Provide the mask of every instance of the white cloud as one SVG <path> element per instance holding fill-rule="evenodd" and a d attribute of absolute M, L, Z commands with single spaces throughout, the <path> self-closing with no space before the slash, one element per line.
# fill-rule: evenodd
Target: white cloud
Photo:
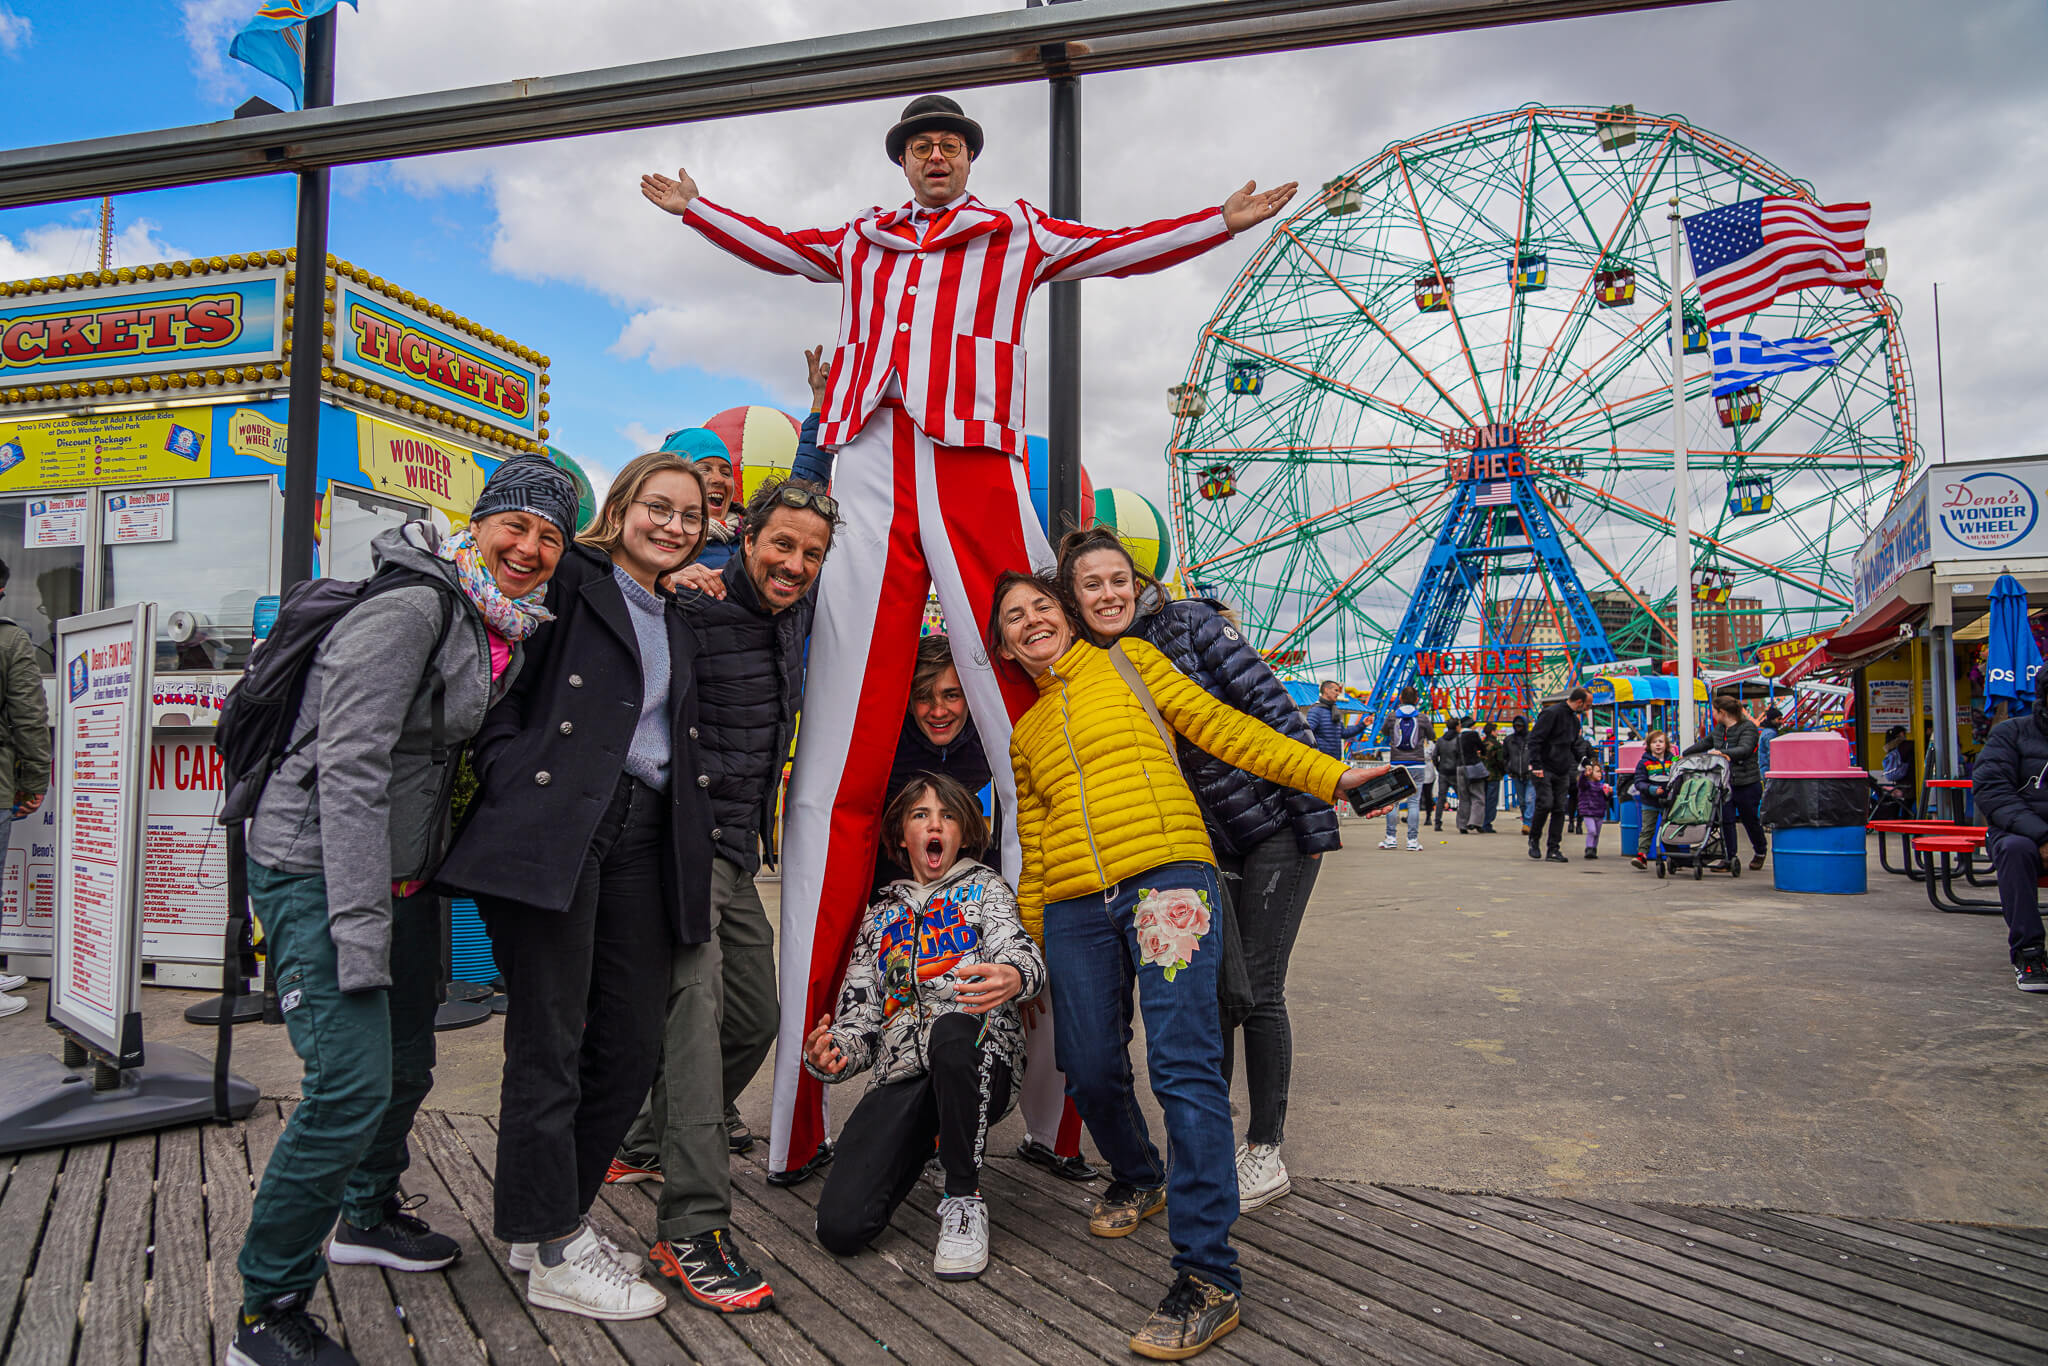
<path fill-rule="evenodd" d="M 2048 11 L 2028 0 L 1990 0 L 1962 9 L 1877 0 L 1734 0 L 1722 4 L 1091 77 L 1083 81 L 1084 215 L 1091 223 L 1127 223 L 1215 202 L 1247 176 L 1316 185 L 1401 138 L 1526 101 L 1563 104 L 1635 103 L 1646 111 L 1677 112 L 1810 181 L 1825 198 L 1874 201 L 1872 243 L 1886 246 L 1913 356 L 1920 435 L 1930 457 L 1938 446 L 1929 284 L 1941 279 L 1949 451 L 1956 459 L 2048 450 L 2048 391 L 2035 376 L 2048 340 L 2048 293 L 2023 235 L 2048 205 L 2048 93 L 2037 74 L 2048 51 Z M 801 349 L 834 333 L 837 291 L 754 272 L 710 248 L 638 197 L 639 172 L 687 165 L 711 196 L 785 226 L 839 222 L 868 204 L 901 202 L 906 189 L 878 145 L 900 99 L 412 160 L 382 170 L 414 193 L 485 188 L 494 210 L 489 261 L 510 279 L 580 285 L 617 304 L 623 320 L 610 356 L 655 371 L 686 365 L 763 386 L 793 407 L 804 401 Z M 340 99 L 359 100 L 764 44 L 829 32 L 987 11 L 989 0 L 877 0 L 856 10 L 775 0 L 750 5 L 592 0 L 575 10 L 543 0 L 454 0 L 435 6 L 372 5 L 341 20 Z M 1084 456 L 1094 477 L 1165 500 L 1166 388 L 1180 378 L 1203 324 L 1257 243 L 1243 241 L 1162 275 L 1084 286 Z M 1025 85 L 959 93 L 990 134 L 974 187 L 987 200 L 1044 195 L 1046 89 Z M 664 431 L 693 416 L 661 408 L 663 386 L 649 379 L 647 408 L 619 415 L 621 434 Z M 1033 425 L 1043 427 L 1045 307 L 1031 325 Z M 188 27 L 226 2 L 187 0 Z"/>
<path fill-rule="evenodd" d="M 33 42 L 33 27 L 30 20 L 18 14 L 6 4 L 0 2 L 0 51 L 10 56 L 16 55 Z"/>
<path fill-rule="evenodd" d="M 248 68 L 228 61 L 227 48 L 234 34 L 248 22 L 255 10 L 248 0 L 181 0 L 182 30 L 190 51 L 192 69 L 206 84 L 220 86 L 224 103 L 234 103 L 232 95 L 244 91 Z M 265 83 L 276 88 L 276 83 L 265 78 Z"/>
<path fill-rule="evenodd" d="M 0 279 L 11 280 L 55 274 L 77 273 L 97 268 L 99 236 L 96 217 L 31 227 L 12 238 L 0 233 Z M 145 218 L 117 227 L 112 246 L 112 260 L 116 266 L 172 260 L 191 256 L 192 252 L 162 241 L 156 235 L 158 226 Z"/>

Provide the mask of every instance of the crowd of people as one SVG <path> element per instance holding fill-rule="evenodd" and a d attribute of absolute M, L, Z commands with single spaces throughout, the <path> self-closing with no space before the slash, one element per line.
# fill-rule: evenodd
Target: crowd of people
<path fill-rule="evenodd" d="M 768 1180 L 789 1185 L 822 1174 L 815 1236 L 830 1254 L 857 1255 L 928 1175 L 940 1189 L 934 1276 L 971 1279 L 987 1266 L 992 1227 L 982 1181 L 991 1129 L 1014 1108 L 1026 1121 L 1019 1155 L 1076 1182 L 1099 1179 L 1078 1148 L 1084 1126 L 1109 1171 L 1085 1222 L 1107 1239 L 1165 1212 L 1173 1279 L 1129 1346 L 1156 1360 L 1192 1357 L 1236 1327 L 1242 1286 L 1231 1223 L 1291 1189 L 1282 1155 L 1293 1052 L 1286 996 L 1289 960 L 1345 797 L 1385 772 L 1341 757 L 1364 725 L 1346 719 L 1337 682 L 1302 709 L 1216 603 L 1170 597 L 1109 529 L 1074 530 L 1049 546 L 1031 511 L 1021 471 L 1023 301 L 1045 282 L 1162 269 L 1273 216 L 1294 191 L 1243 187 L 1212 209 L 1130 229 L 1098 230 L 965 193 L 984 134 L 949 98 L 915 99 L 884 140 L 913 198 L 830 230 L 787 232 L 705 200 L 687 173 L 643 179 L 646 199 L 749 264 L 843 287 L 841 342 L 806 353 L 814 401 L 791 473 L 752 489 L 716 438 L 686 430 L 624 466 L 586 525 L 570 478 L 544 457 L 518 456 L 494 468 L 460 531 L 411 522 L 377 538 L 375 576 L 324 637 L 247 831 L 249 885 L 303 1093 L 263 1171 L 239 1258 L 244 1300 L 234 1366 L 351 1363 L 307 1308 L 325 1261 L 432 1272 L 462 1255 L 401 1190 L 413 1120 L 433 1082 L 440 897 L 477 900 L 507 996 L 492 1228 L 533 1307 L 614 1321 L 660 1313 L 667 1285 L 714 1313 L 771 1310 L 774 1290 L 733 1234 L 730 1160 L 756 1142 L 736 1103 L 765 1065 L 773 1068 Z M 1568 825 L 1594 859 L 1611 801 L 1626 791 L 1654 811 L 1671 787 L 1677 757 L 1660 731 L 1627 776 L 1603 771 L 1584 732 L 1585 689 L 1508 725 L 1425 714 L 1411 688 L 1375 735 L 1416 793 L 1386 810 L 1385 850 L 1452 815 L 1459 833 L 1494 833 L 1504 791 L 1536 858 L 1559 862 Z M 2011 836 L 1996 851 L 2019 967 L 2048 987 L 2034 885 L 2048 847 L 2048 801 L 2016 782 L 1993 816 Z M 1741 827 L 1764 863 L 1758 803 L 1770 734 L 1725 693 L 1698 744 L 1730 768 L 1725 839 Z M 657 1182 L 657 1238 L 646 1254 L 613 1241 L 589 1216 L 606 1183 Z M 1165 1153 L 1136 1103 L 1131 1047 L 1139 1014 Z M 865 1093 L 828 1143 L 824 1093 L 865 1073 Z M 1229 1101 L 1240 1041 L 1248 1105 L 1241 1134 Z M 780 870 L 780 926 L 771 926 L 757 879 Z M 2030 731 L 2011 747 L 2024 769 L 2048 746 Z M 919 635 L 928 591 L 950 629 Z"/>
<path fill-rule="evenodd" d="M 1096 1178 L 1077 1145 L 1084 1124 L 1109 1171 L 1086 1222 L 1106 1238 L 1167 1212 L 1173 1282 L 1130 1346 L 1160 1360 L 1195 1355 L 1237 1325 L 1240 1284 L 1231 1221 L 1289 1189 L 1281 1151 L 1289 1082 L 1288 959 L 1323 854 L 1339 846 L 1334 803 L 1381 771 L 1345 764 L 1213 604 L 1171 600 L 1109 532 L 1075 531 L 1053 552 L 1032 517 L 1020 473 L 1023 298 L 1043 282 L 1162 269 L 1273 216 L 1294 191 L 1243 186 L 1215 208 L 1135 228 L 1101 231 L 964 193 L 983 132 L 948 98 L 916 99 L 884 140 L 914 199 L 826 232 L 785 232 L 706 201 L 686 174 L 643 180 L 645 197 L 742 260 L 845 288 L 840 345 L 808 353 L 814 400 L 795 470 L 747 493 L 728 453 L 684 432 L 625 465 L 586 525 L 570 478 L 544 457 L 515 457 L 494 468 L 460 531 L 412 522 L 377 539 L 375 576 L 320 640 L 247 830 L 250 892 L 288 1035 L 305 1068 L 301 1095 L 263 1173 L 239 1259 L 244 1314 L 228 1360 L 241 1366 L 352 1361 L 307 1308 L 325 1261 L 431 1272 L 462 1252 L 401 1189 L 412 1120 L 432 1084 L 439 897 L 476 899 L 507 996 L 492 1230 L 534 1307 L 617 1321 L 661 1312 L 667 1283 L 709 1311 L 767 1311 L 774 1292 L 731 1232 L 730 1156 L 755 1142 L 734 1102 L 772 1057 L 771 1181 L 824 1175 L 816 1237 L 841 1256 L 865 1247 L 934 1163 L 942 1189 L 935 1275 L 972 1278 L 986 1266 L 991 1226 L 980 1182 L 989 1131 L 1014 1105 L 1026 1110 L 1024 1156 L 1076 1181 Z M 643 1257 L 589 1218 L 604 1185 L 658 1181 L 657 1240 Z M 1133 1012 L 1146 1020 L 1147 1077 L 1166 1117 L 1166 1158 L 1134 1102 Z M 867 1092 L 826 1144 L 822 1090 L 865 1071 Z M 1240 1033 L 1251 1112 L 1240 1139 L 1228 1101 Z M 772 929 L 755 880 L 780 864 L 780 929 Z M 918 638 L 928 585 L 951 631 Z"/>

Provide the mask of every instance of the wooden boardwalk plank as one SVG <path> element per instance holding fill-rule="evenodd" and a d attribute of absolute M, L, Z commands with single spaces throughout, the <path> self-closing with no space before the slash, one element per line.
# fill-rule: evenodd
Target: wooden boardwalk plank
<path fill-rule="evenodd" d="M 493 1210 L 490 1176 L 495 1153 L 495 1134 L 480 1117 L 450 1114 L 439 1117 L 448 1127 L 452 1141 L 460 1146 L 460 1152 L 430 1144 L 436 1155 L 436 1169 L 473 1230 L 484 1253 L 489 1256 L 510 1289 L 517 1307 L 562 1361 L 592 1366 L 622 1366 L 627 1360 L 597 1322 L 576 1315 L 548 1312 L 534 1313 L 524 1302 L 525 1276 L 509 1268 L 507 1246 L 492 1236 Z"/>
<path fill-rule="evenodd" d="M 1207 1356 L 1222 1366 L 1338 1366 L 1379 1361 L 1448 1366 L 1603 1366 L 1612 1363 L 1757 1366 L 2028 1366 L 2048 1359 L 2048 1235 L 2039 1230 L 1825 1216 L 1779 1211 L 1447 1192 L 1298 1179 L 1295 1196 L 1239 1220 L 1234 1233 L 1246 1279 L 1245 1324 Z M 1169 1280 L 1170 1241 L 1161 1220 L 1114 1241 L 1087 1235 L 1084 1215 L 1095 1194 L 1000 1157 L 984 1173 L 994 1231 L 990 1268 L 978 1282 L 940 1282 L 931 1271 L 936 1190 L 921 1183 L 870 1250 L 843 1260 L 817 1246 L 813 1226 L 821 1182 L 770 1188 L 759 1161 L 734 1162 L 734 1230 L 776 1288 L 777 1312 L 729 1319 L 700 1309 L 674 1290 L 662 1316 L 618 1325 L 531 1309 L 491 1230 L 495 1127 L 481 1116 L 422 1113 L 404 1189 L 430 1197 L 425 1213 L 465 1251 L 447 1272 L 409 1275 L 359 1267 L 333 1268 L 313 1301 L 366 1366 L 652 1366 L 691 1359 L 733 1366 L 1077 1366 L 1131 1360 L 1125 1340 Z M 239 1312 L 238 1255 L 255 1182 L 289 1110 L 267 1101 L 245 1125 L 194 1127 L 0 1159 L 0 1357 L 10 1366 L 211 1366 L 225 1351 Z M 654 1236 L 656 1187 L 606 1187 L 592 1217 L 630 1246 Z"/>
<path fill-rule="evenodd" d="M 2011 1318 L 2034 1329 L 2034 1335 L 2048 1340 L 2048 1293 L 2018 1278 L 2018 1273 L 1994 1271 L 1997 1264 L 1971 1254 L 1902 1237 L 1889 1247 L 1830 1234 L 1813 1226 L 1765 1211 L 1715 1209 L 1706 1212 L 1717 1227 L 1743 1232 L 1750 1241 L 1788 1250 L 1826 1265 L 1836 1264 L 1908 1293 L 1923 1292 L 1933 1301 L 1953 1304 L 1996 1319 Z"/>
<path fill-rule="evenodd" d="M 225 1357 L 226 1343 L 215 1353 L 209 1319 L 206 1217 L 202 1187 L 199 1125 L 164 1131 L 156 1137 L 157 1162 L 154 1183 L 154 1216 L 149 1266 L 147 1349 L 150 1366 L 211 1366 Z"/>
<path fill-rule="evenodd" d="M 1523 1319 L 1574 1325 L 1599 1339 L 1603 1345 L 1586 1353 L 1593 1360 L 1607 1359 L 1618 1352 L 1655 1355 L 1674 1366 L 1701 1366 L 1728 1361 L 1741 1344 L 1595 1284 L 1570 1279 L 1516 1245 L 1498 1249 L 1488 1241 L 1461 1237 L 1465 1224 L 1435 1210 L 1392 1200 L 1385 1207 L 1360 1200 L 1347 1200 L 1321 1182 L 1301 1182 L 1287 1212 L 1325 1232 L 1403 1260 L 1411 1260 L 1498 1298 L 1512 1323 L 1519 1305 Z M 1744 1360 L 1752 1366 L 1789 1360 L 1759 1348 L 1746 1347 Z"/>
<path fill-rule="evenodd" d="M 0 1195 L 0 1361 L 10 1360 L 18 1332 L 21 1297 L 46 1224 L 51 1197 L 65 1153 L 53 1149 L 16 1155 L 13 1159 L 6 1188 Z"/>
<path fill-rule="evenodd" d="M 7 1358 L 11 1366 L 57 1366 L 72 1361 L 85 1283 L 105 1197 L 112 1143 L 100 1142 L 67 1148 L 48 1217 L 23 1299 L 18 1327 Z"/>
<path fill-rule="evenodd" d="M 918 1306 L 923 1320 L 905 1308 L 917 1284 L 894 1264 L 873 1253 L 842 1260 L 816 1244 L 811 1210 L 792 1194 L 767 1185 L 764 1170 L 749 1161 L 733 1163 L 735 1222 L 756 1242 L 776 1246 L 783 1264 L 820 1296 L 832 1302 L 890 1354 L 918 1366 L 952 1366 L 972 1362 L 979 1366 L 1023 1366 L 1026 1359 L 942 1299 Z"/>
<path fill-rule="evenodd" d="M 142 1360 L 157 1139 L 152 1133 L 123 1137 L 115 1143 L 100 1228 L 85 1289 L 78 1354 L 80 1360 L 108 1366 L 127 1366 Z"/>
<path fill-rule="evenodd" d="M 462 1257 L 439 1275 L 486 1346 L 491 1362 L 509 1366 L 549 1366 L 555 1357 L 534 1325 L 523 1301 L 523 1285 L 513 1285 L 491 1254 L 486 1238 L 472 1225 L 442 1172 L 443 1165 L 473 1164 L 443 1116 L 423 1113 L 417 1120 L 411 1142 L 412 1159 L 402 1183 L 406 1194 L 426 1194 L 427 1202 L 416 1212 L 462 1247 Z M 409 1288 L 415 1277 L 386 1277 L 409 1306 Z"/>
<path fill-rule="evenodd" d="M 1942 1360 L 1947 1352 L 1962 1360 L 1990 1358 L 2027 1362 L 2036 1355 L 2030 1351 L 2012 1355 L 2011 1320 L 1970 1307 L 1977 1296 L 1948 1300 L 1927 1292 L 1938 1287 L 1875 1277 L 1853 1264 L 1843 1264 L 1834 1250 L 1774 1233 L 1768 1238 L 1722 1211 L 1702 1208 L 1688 1209 L 1681 1218 L 1650 1209 L 1602 1204 L 1599 1211 L 1614 1224 L 1670 1244 L 1673 1239 L 1694 1242 L 1705 1259 L 1743 1275 L 1770 1279 L 1789 1293 L 1890 1329 L 1882 1335 L 1889 1343 L 1927 1352 L 1929 1360 Z"/>
<path fill-rule="evenodd" d="M 1634 1258 L 1634 1247 L 1619 1251 L 1594 1246 L 1540 1224 L 1525 1215 L 1508 1215 L 1483 1207 L 1475 1197 L 1408 1187 L 1363 1187 L 1348 1183 L 1331 1183 L 1362 1198 L 1395 1198 L 1464 1218 L 1467 1236 L 1522 1244 L 1526 1252 L 1557 1271 L 1639 1301 L 1672 1316 L 1718 1332 L 1742 1345 L 1745 1353 L 1760 1348 L 1796 1360 L 1810 1360 L 1810 1341 L 1784 1329 L 1776 1314 L 1708 1292 L 1684 1274 Z"/>
<path fill-rule="evenodd" d="M 1817 1346 L 1835 1346 L 1867 1360 L 1897 1366 L 1930 1361 L 1946 1366 L 1966 1366 L 1972 1355 L 1933 1338 L 1919 1336 L 1897 1325 L 1880 1325 L 1873 1316 L 1817 1296 L 1812 1285 L 1788 1288 L 1787 1267 L 1758 1265 L 1714 1237 L 1708 1229 L 1695 1227 L 1690 1235 L 1656 1228 L 1653 1216 L 1626 1221 L 1568 1202 L 1530 1196 L 1504 1197 L 1477 1197 L 1480 1203 L 1508 1213 L 1535 1208 L 1544 1227 L 1572 1237 L 1589 1246 L 1632 1246 L 1631 1255 L 1689 1280 L 1709 1295 L 1740 1303 L 1745 1311 Z"/>

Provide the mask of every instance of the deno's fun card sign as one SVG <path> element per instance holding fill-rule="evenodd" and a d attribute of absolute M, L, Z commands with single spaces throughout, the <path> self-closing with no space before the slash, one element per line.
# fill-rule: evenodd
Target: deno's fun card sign
<path fill-rule="evenodd" d="M 155 604 L 146 603 L 65 619 L 57 625 L 58 666 L 56 900 L 50 1018 L 125 1067 L 140 1064 L 140 879 L 148 707 L 152 671 Z"/>

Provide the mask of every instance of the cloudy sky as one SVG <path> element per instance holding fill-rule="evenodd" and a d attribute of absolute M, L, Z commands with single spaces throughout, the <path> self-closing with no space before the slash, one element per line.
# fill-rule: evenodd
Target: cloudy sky
<path fill-rule="evenodd" d="M 1912 349 L 1928 457 L 1938 454 L 1930 284 L 1941 281 L 1949 458 L 1978 458 L 2047 450 L 2048 386 L 2038 380 L 2048 312 L 2037 230 L 2048 188 L 2048 9 L 2033 0 L 1739 0 L 1696 7 L 1088 78 L 1084 87 L 1084 218 L 1109 225 L 1213 204 L 1242 180 L 1321 182 L 1415 132 L 1519 103 L 1610 104 L 1683 114 L 1809 180 L 1823 198 L 1873 201 L 1872 243 L 1886 246 Z M 879 140 L 900 101 L 892 101 L 347 169 L 337 174 L 332 250 L 553 355 L 556 442 L 597 467 L 615 467 L 662 433 L 740 401 L 803 402 L 801 348 L 831 335 L 835 291 L 755 274 L 721 257 L 638 197 L 639 172 L 688 166 L 710 196 L 786 225 L 827 224 L 907 195 Z M 772 0 L 742 5 L 681 0 L 368 0 L 340 17 L 338 100 L 345 102 L 745 46 L 833 31 L 853 15 L 876 26 L 987 11 L 972 0 L 876 0 L 856 8 Z M 222 118 L 250 94 L 280 97 L 274 83 L 224 58 L 227 41 L 253 0 L 0 1 L 0 77 L 13 92 L 6 141 L 24 146 Z M 1199 327 L 1253 248 L 1243 241 L 1166 275 L 1085 286 L 1085 458 L 1094 478 L 1164 498 L 1165 389 L 1185 368 Z M 127 197 L 117 203 L 122 261 L 282 246 L 292 239 L 292 184 L 283 178 Z M 958 93 L 990 133 L 973 185 L 982 198 L 1044 198 L 1046 92 L 1025 86 Z M 92 203 L 0 212 L 0 279 L 90 265 Z"/>

